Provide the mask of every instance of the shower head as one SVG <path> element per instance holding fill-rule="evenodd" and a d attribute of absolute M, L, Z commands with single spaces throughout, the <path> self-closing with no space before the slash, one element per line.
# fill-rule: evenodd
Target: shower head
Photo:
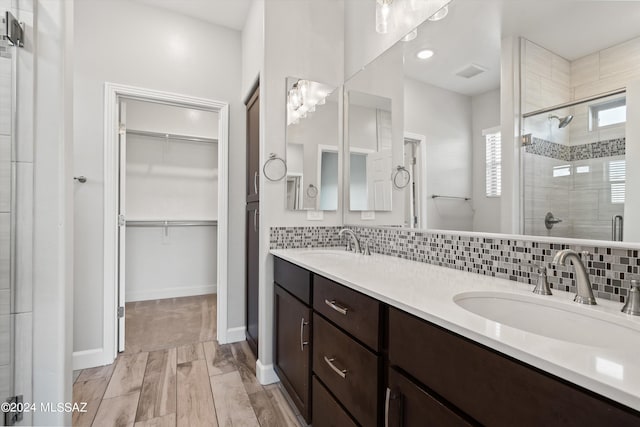
<path fill-rule="evenodd" d="M 569 125 L 573 118 L 573 115 L 568 115 L 564 117 L 560 117 L 555 115 L 551 115 L 547 118 L 550 120 L 555 118 L 559 120 L 558 128 L 562 129 L 563 128 Z"/>

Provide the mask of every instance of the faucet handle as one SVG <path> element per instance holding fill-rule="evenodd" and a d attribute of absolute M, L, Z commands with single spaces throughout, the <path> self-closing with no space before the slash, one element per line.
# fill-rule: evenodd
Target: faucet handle
<path fill-rule="evenodd" d="M 552 292 L 548 283 L 547 274 L 547 267 L 545 264 L 541 265 L 530 261 L 526 261 L 522 264 L 533 268 L 538 276 L 538 279 L 535 287 L 532 292 L 541 295 L 552 295 Z"/>
<path fill-rule="evenodd" d="M 369 239 L 368 239 L 364 241 L 364 245 L 362 251 L 363 254 L 366 255 L 371 255 L 370 246 L 370 244 L 373 242 Z"/>
<path fill-rule="evenodd" d="M 627 299 L 621 311 L 624 313 L 632 315 L 640 315 L 640 283 L 635 279 L 631 281 L 631 285 Z"/>

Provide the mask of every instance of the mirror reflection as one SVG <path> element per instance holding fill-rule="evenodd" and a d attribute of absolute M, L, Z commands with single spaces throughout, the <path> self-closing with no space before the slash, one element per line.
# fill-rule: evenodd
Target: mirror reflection
<path fill-rule="evenodd" d="M 392 127 L 391 99 L 356 91 L 348 91 L 348 106 L 349 104 L 348 126 L 350 173 L 350 211 L 390 211 L 392 207 L 391 193 L 392 147 L 393 142 Z"/>
<path fill-rule="evenodd" d="M 639 2 L 618 2 L 613 9 L 605 2 L 476 1 L 456 0 L 449 5 L 449 12 L 444 19 L 425 22 L 346 83 L 357 80 L 361 92 L 373 93 L 396 78 L 402 83 L 402 112 L 393 110 L 393 116 L 403 122 L 403 138 L 393 140 L 393 150 L 401 147 L 401 160 L 411 175 L 408 189 L 399 194 L 404 203 L 394 203 L 387 225 L 449 230 L 531 234 L 545 236 L 640 242 L 640 228 L 631 219 L 639 213 L 640 202 L 628 187 L 640 177 L 640 159 L 635 158 L 639 141 L 632 140 L 638 122 L 626 116 L 640 100 L 640 27 L 636 26 L 640 10 Z M 383 75 L 382 69 L 395 69 L 389 62 L 394 60 L 402 72 Z M 359 218 L 345 213 L 345 223 L 359 223 Z M 344 143 L 350 147 L 351 132 Z"/>
<path fill-rule="evenodd" d="M 335 211 L 338 205 L 339 131 L 338 92 L 335 87 L 308 80 L 289 77 L 287 81 L 287 101 L 286 154 L 287 163 L 286 188 L 286 207 L 290 210 L 312 210 Z"/>

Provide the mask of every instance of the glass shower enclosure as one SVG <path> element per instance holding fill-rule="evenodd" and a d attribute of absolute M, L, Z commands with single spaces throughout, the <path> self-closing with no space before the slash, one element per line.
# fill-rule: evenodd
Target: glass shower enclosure
<path fill-rule="evenodd" d="M 521 152 L 523 229 L 524 234 L 559 237 L 622 241 L 624 232 L 624 223 L 626 160 L 625 151 L 626 91 L 621 90 L 565 104 L 555 109 L 543 109 L 523 115 L 523 147 Z"/>

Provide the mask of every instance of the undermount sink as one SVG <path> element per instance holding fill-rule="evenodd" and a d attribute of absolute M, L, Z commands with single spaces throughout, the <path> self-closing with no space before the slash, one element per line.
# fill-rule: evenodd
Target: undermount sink
<path fill-rule="evenodd" d="M 362 255 L 351 251 L 347 251 L 342 248 L 337 248 L 333 249 L 316 249 L 310 250 L 305 252 L 305 254 L 310 255 L 314 255 L 334 257 L 341 257 L 358 256 Z"/>
<path fill-rule="evenodd" d="M 576 307 L 550 300 L 546 301 L 540 298 L 499 292 L 466 292 L 455 296 L 454 301 L 457 305 L 472 313 L 507 326 L 550 338 L 594 347 L 625 348 L 632 346 L 637 348 L 640 343 L 640 331 L 604 318 L 608 315 L 596 312 L 590 313 L 584 313 L 585 309 L 581 307 Z"/>

